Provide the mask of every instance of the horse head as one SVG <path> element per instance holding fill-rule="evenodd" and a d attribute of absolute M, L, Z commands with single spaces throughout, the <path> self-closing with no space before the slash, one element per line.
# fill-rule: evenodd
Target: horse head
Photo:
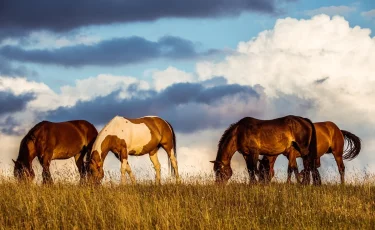
<path fill-rule="evenodd" d="M 12 159 L 15 165 L 14 166 L 14 177 L 18 179 L 19 181 L 26 180 L 32 180 L 35 178 L 35 174 L 30 164 L 26 164 L 18 160 L 16 160 L 16 161 Z"/>
<path fill-rule="evenodd" d="M 97 151 L 94 151 L 92 155 L 91 154 L 91 158 L 89 161 L 87 166 L 88 180 L 97 184 L 99 184 L 103 178 L 104 176 L 103 163 L 101 160 Z"/>
<path fill-rule="evenodd" d="M 233 173 L 230 164 L 225 164 L 221 161 L 211 161 L 209 162 L 214 163 L 214 170 L 216 178 L 216 183 L 222 184 L 226 184 L 227 182 L 231 177 Z"/>

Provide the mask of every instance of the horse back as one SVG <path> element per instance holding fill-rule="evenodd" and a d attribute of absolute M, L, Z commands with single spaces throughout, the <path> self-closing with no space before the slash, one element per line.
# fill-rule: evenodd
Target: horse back
<path fill-rule="evenodd" d="M 308 126 L 308 122 L 295 116 L 287 116 L 270 120 L 260 120 L 255 118 L 247 117 L 240 120 L 238 132 L 239 138 L 239 145 L 243 145 L 244 150 L 246 148 L 258 149 L 260 153 L 273 155 L 282 153 L 291 146 L 293 142 L 297 142 L 301 148 L 308 149 L 310 137 L 311 134 L 306 129 L 311 130 Z"/>
<path fill-rule="evenodd" d="M 62 159 L 69 158 L 81 152 L 84 147 L 87 147 L 92 140 L 96 138 L 97 132 L 94 126 L 90 123 L 86 121 L 80 120 L 74 120 L 72 121 L 58 122 L 54 122 L 44 121 L 38 124 L 36 129 L 33 132 L 34 140 L 33 140 L 36 150 L 40 154 L 53 154 L 52 159 Z"/>
<path fill-rule="evenodd" d="M 102 143 L 107 143 L 105 140 L 109 138 L 120 140 L 115 143 L 125 143 L 129 155 L 141 155 L 145 154 L 158 147 L 161 141 L 163 136 L 168 132 L 172 133 L 171 129 L 166 121 L 158 117 L 151 116 L 147 117 L 137 118 L 129 118 L 118 116 L 116 116 L 101 130 L 94 144 L 93 152 L 96 149 L 100 155 L 103 150 Z M 109 149 L 109 146 L 105 147 Z"/>

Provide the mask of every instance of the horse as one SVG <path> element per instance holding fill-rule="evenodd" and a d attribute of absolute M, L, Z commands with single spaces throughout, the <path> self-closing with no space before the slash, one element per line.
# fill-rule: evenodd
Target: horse
<path fill-rule="evenodd" d="M 214 163 L 214 170 L 216 178 L 216 182 L 220 184 L 228 181 L 232 175 L 232 169 L 230 165 L 231 159 L 236 151 L 243 155 L 246 163 L 250 178 L 250 183 L 256 183 L 257 166 L 259 155 L 267 155 L 274 156 L 288 151 L 292 157 L 293 150 L 297 148 L 308 164 L 307 170 L 312 170 L 314 182 L 316 185 L 320 184 L 320 176 L 315 164 L 315 159 L 317 155 L 316 134 L 314 125 L 309 119 L 291 115 L 283 117 L 270 120 L 261 120 L 250 117 L 246 117 L 231 125 L 222 135 L 219 142 L 216 160 L 209 162 Z M 289 157 L 289 165 L 292 169 L 297 167 L 296 158 Z M 298 173 L 298 169 L 295 171 Z"/>
<path fill-rule="evenodd" d="M 72 121 L 59 122 L 41 121 L 32 128 L 29 131 L 21 141 L 17 160 L 12 160 L 14 163 L 14 176 L 19 180 L 25 180 L 29 181 L 35 179 L 35 174 L 32 166 L 32 162 L 35 157 L 37 157 L 43 169 L 42 175 L 44 184 L 51 183 L 53 182 L 49 168 L 52 160 L 59 159 L 66 159 L 74 157 L 80 174 L 80 182 L 83 183 L 86 173 L 86 168 L 84 160 L 85 155 L 90 152 L 93 144 L 98 133 L 95 127 L 87 121 L 83 120 L 70 120 Z"/>
<path fill-rule="evenodd" d="M 343 160 L 351 160 L 357 157 L 361 150 L 361 139 L 357 136 L 350 132 L 345 130 L 340 130 L 338 126 L 335 123 L 328 121 L 324 122 L 320 122 L 314 123 L 315 128 L 316 128 L 318 156 L 316 163 L 317 167 L 320 167 L 320 158 L 325 154 L 332 153 L 337 164 L 340 176 L 341 184 L 345 184 L 345 166 Z M 260 162 L 259 166 L 259 170 L 263 173 L 270 174 L 268 175 L 262 175 L 261 177 L 268 182 L 273 178 L 274 174 L 274 166 L 277 156 L 265 156 Z M 309 180 L 310 176 L 302 169 L 301 175 Z M 344 146 L 345 140 L 347 143 L 347 148 L 344 150 Z M 287 181 L 290 182 L 290 176 L 288 173 L 288 177 Z M 290 170 L 288 166 L 288 171 Z M 300 155 L 296 154 L 300 157 Z"/>
<path fill-rule="evenodd" d="M 167 152 L 169 159 L 169 166 L 172 165 L 171 172 L 175 174 L 176 181 L 180 182 L 178 171 L 176 145 L 176 137 L 172 126 L 167 121 L 155 116 L 149 116 L 133 119 L 119 116 L 115 116 L 112 120 L 109 121 L 99 133 L 97 138 L 93 146 L 89 162 L 89 176 L 92 182 L 99 183 L 104 176 L 103 165 L 105 159 L 109 151 L 112 151 L 121 163 L 121 184 L 126 183 L 126 173 L 128 173 L 132 183 L 135 184 L 135 177 L 128 162 L 128 155 L 140 156 L 148 153 L 156 173 L 155 178 L 156 183 L 159 184 L 161 180 L 160 175 L 161 167 L 157 155 L 158 150 L 161 146 Z"/>

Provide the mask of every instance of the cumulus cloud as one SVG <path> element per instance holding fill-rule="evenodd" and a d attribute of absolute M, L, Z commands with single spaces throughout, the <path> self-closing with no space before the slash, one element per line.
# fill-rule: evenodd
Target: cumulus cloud
<path fill-rule="evenodd" d="M 193 42 L 178 37 L 168 36 L 162 37 L 156 42 L 147 40 L 143 38 L 134 36 L 126 38 L 115 38 L 110 40 L 106 40 L 90 45 L 83 44 L 53 49 L 25 49 L 14 46 L 7 45 L 0 48 L 0 55 L 10 60 L 43 64 L 50 64 L 76 67 L 88 65 L 104 66 L 125 65 L 133 63 L 148 61 L 154 59 L 160 58 L 175 59 L 188 59 L 202 57 L 212 55 L 221 51 L 217 50 L 198 51 Z"/>
<path fill-rule="evenodd" d="M 236 16 L 244 12 L 256 12 L 272 14 L 279 13 L 280 10 L 277 4 L 283 3 L 289 1 L 261 0 L 235 0 L 231 1 L 221 0 L 208 0 L 204 1 L 196 0 L 187 1 L 181 0 L 166 0 L 161 1 L 149 0 L 133 0 L 121 1 L 113 0 L 109 1 L 95 0 L 74 1 L 70 0 L 62 2 L 52 3 L 47 0 L 38 1 L 38 4 L 25 0 L 14 0 L 2 5 L 2 9 L 0 17 L 0 39 L 3 38 L 27 35 L 30 31 L 43 30 L 47 30 L 57 32 L 63 32 L 86 26 L 95 25 L 102 25 L 114 23 L 121 23 L 145 21 L 150 21 L 162 18 L 204 18 L 226 16 Z"/>
<path fill-rule="evenodd" d="M 264 87 L 265 94 L 277 101 L 274 108 L 278 111 L 289 111 L 282 105 L 300 104 L 300 109 L 308 109 L 306 115 L 314 121 L 321 121 L 330 120 L 338 124 L 340 128 L 349 130 L 361 137 L 365 146 L 359 158 L 349 163 L 358 166 L 367 164 L 375 172 L 375 162 L 370 156 L 375 147 L 370 140 L 374 138 L 375 129 L 373 117 L 375 116 L 374 92 L 375 84 L 375 54 L 375 38 L 370 37 L 371 31 L 357 26 L 351 27 L 345 19 L 338 16 L 331 18 L 326 15 L 320 15 L 307 20 L 299 20 L 291 18 L 279 19 L 272 30 L 263 31 L 256 37 L 246 42 L 241 42 L 238 46 L 236 55 L 227 56 L 225 61 L 219 62 L 202 62 L 197 65 L 197 73 L 200 79 L 209 79 L 214 76 L 225 76 L 230 83 L 253 86 L 258 84 Z M 302 104 L 295 100 L 295 96 L 303 99 Z M 291 95 L 281 100 L 280 95 Z"/>
<path fill-rule="evenodd" d="M 330 15 L 328 16 L 343 15 L 347 15 L 355 11 L 356 11 L 356 7 L 341 5 L 343 6 L 334 6 L 322 7 L 317 9 L 309 10 L 305 11 L 305 14 L 309 16 L 313 16 L 321 14 Z"/>

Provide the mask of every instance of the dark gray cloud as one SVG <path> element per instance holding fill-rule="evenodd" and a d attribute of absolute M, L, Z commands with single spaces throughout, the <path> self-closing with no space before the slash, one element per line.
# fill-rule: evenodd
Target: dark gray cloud
<path fill-rule="evenodd" d="M 166 36 L 160 39 L 156 42 L 150 41 L 140 37 L 117 38 L 100 42 L 94 45 L 78 45 L 50 50 L 49 49 L 27 50 L 14 46 L 5 46 L 0 49 L 0 55 L 8 59 L 17 61 L 68 66 L 101 65 L 123 65 L 133 63 L 146 61 L 157 58 L 182 59 L 196 58 L 221 52 L 217 50 L 210 50 L 202 52 L 197 51 L 193 42 L 178 37 Z"/>
<path fill-rule="evenodd" d="M 137 85 L 131 86 L 128 90 L 137 92 L 135 97 L 128 99 L 118 99 L 119 92 L 114 92 L 104 97 L 98 97 L 91 101 L 79 102 L 74 107 L 61 107 L 54 111 L 50 112 L 46 116 L 48 120 L 58 121 L 74 119 L 85 119 L 98 125 L 107 123 L 112 118 L 116 115 L 120 115 L 133 118 L 148 115 L 157 115 L 169 121 L 178 132 L 192 132 L 209 128 L 216 128 L 221 126 L 225 126 L 246 115 L 237 113 L 219 114 L 213 111 L 227 106 L 223 99 L 237 97 L 244 102 L 254 100 L 258 100 L 260 95 L 252 88 L 248 86 L 242 86 L 234 84 L 230 85 L 220 85 L 208 88 L 199 83 L 178 83 L 170 86 L 161 92 L 157 92 L 152 90 L 146 91 L 138 90 Z M 247 115 L 250 117 L 252 108 L 250 107 L 245 110 Z"/>
<path fill-rule="evenodd" d="M 117 0 L 70 0 L 60 1 L 40 0 L 36 1 L 22 0 L 0 0 L 0 38 L 16 36 L 22 36 L 31 31 L 40 30 L 47 30 L 57 32 L 64 32 L 85 26 L 94 25 L 100 25 L 114 23 L 121 23 L 147 21 L 156 20 L 162 18 L 204 18 L 224 16 L 236 16 L 244 12 L 256 12 L 272 14 L 276 14 L 280 11 L 277 6 L 289 0 L 206 0 L 130 0 L 123 1 Z"/>
<path fill-rule="evenodd" d="M 0 75 L 9 76 L 13 77 L 16 76 L 25 76 L 29 74 L 30 74 L 30 72 L 27 68 L 20 66 L 22 67 L 15 67 L 14 65 L 4 58 L 0 56 Z"/>
<path fill-rule="evenodd" d="M 14 95 L 13 93 L 5 91 L 0 91 L 0 116 L 10 113 L 22 111 L 26 107 L 27 103 L 35 98 L 35 95 L 31 93 L 24 94 L 20 95 Z"/>
<path fill-rule="evenodd" d="M 21 129 L 19 129 L 20 125 L 20 123 L 15 120 L 12 116 L 8 116 L 5 120 L 5 121 L 0 123 L 0 132 L 7 135 L 21 135 L 25 133 L 26 131 L 27 130 Z"/>

